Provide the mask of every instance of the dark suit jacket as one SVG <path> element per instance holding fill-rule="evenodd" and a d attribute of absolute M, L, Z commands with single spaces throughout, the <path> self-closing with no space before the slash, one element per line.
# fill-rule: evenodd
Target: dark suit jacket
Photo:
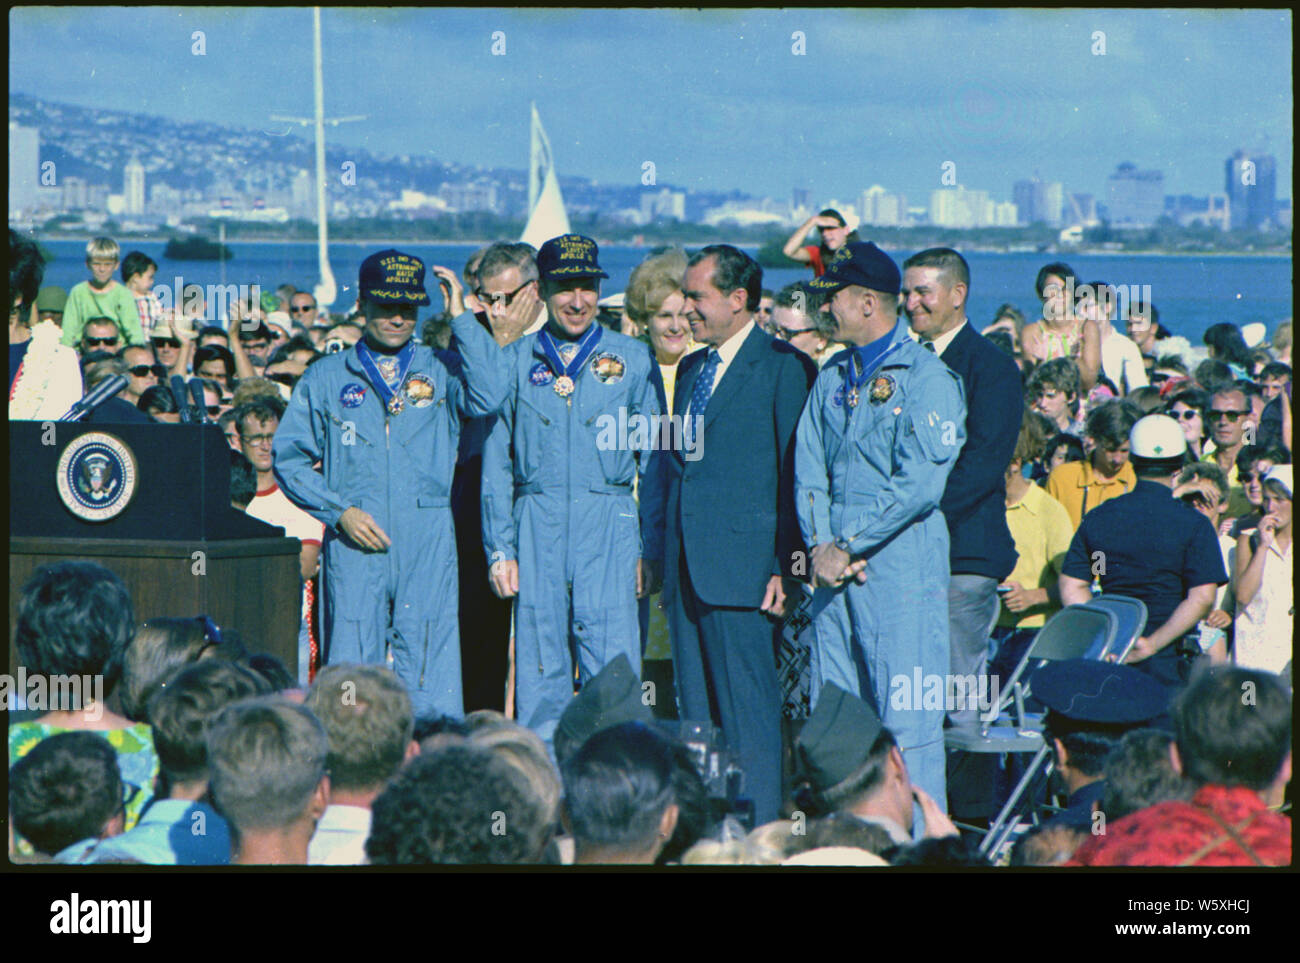
<path fill-rule="evenodd" d="M 967 403 L 966 442 L 947 481 L 941 505 L 951 536 L 950 565 L 952 574 L 973 574 L 1003 580 L 1012 572 L 1018 556 L 1006 522 L 1005 473 L 1016 445 L 1024 411 L 1023 388 L 1019 369 L 1014 360 L 973 329 L 969 320 L 940 357 L 963 381 Z"/>
<path fill-rule="evenodd" d="M 687 461 L 680 447 L 662 457 L 665 506 L 665 597 L 672 598 L 681 576 L 678 563 L 684 547 L 691 584 L 699 598 L 710 605 L 749 608 L 760 607 L 767 583 L 773 574 L 790 575 L 796 552 L 804 551 L 793 502 L 793 445 L 796 426 L 817 371 L 812 359 L 756 327 L 746 337 L 732 363 L 715 386 L 704 415 L 702 445 L 697 460 Z M 684 418 L 707 350 L 700 350 L 681 360 L 674 395 L 674 413 Z"/>

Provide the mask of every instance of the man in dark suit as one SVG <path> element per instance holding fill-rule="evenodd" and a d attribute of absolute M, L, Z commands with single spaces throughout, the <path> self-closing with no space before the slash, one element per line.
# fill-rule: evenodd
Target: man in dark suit
<path fill-rule="evenodd" d="M 947 247 L 921 251 L 904 262 L 903 309 L 923 346 L 935 352 L 962 380 L 967 407 L 967 440 L 947 481 L 941 507 L 950 532 L 950 562 L 949 615 L 952 676 L 982 676 L 986 669 L 988 640 L 1000 608 L 996 588 L 1013 570 L 1018 556 L 1006 520 L 1004 473 L 1016 446 L 1024 408 L 1022 382 L 1016 362 L 969 325 L 964 311 L 970 284 L 969 267 L 961 254 Z M 986 774 L 967 771 L 966 766 L 980 761 L 965 759 L 965 753 L 949 757 L 949 812 L 981 817 L 981 808 L 963 798 L 986 783 Z M 950 721 L 959 725 L 977 720 L 978 708 L 969 707 L 949 713 Z"/>
<path fill-rule="evenodd" d="M 690 258 L 684 282 L 685 309 L 695 340 L 707 347 L 682 360 L 673 415 L 683 423 L 684 444 L 662 457 L 666 523 L 664 601 L 668 610 L 680 718 L 716 723 L 740 761 L 759 824 L 776 819 L 781 795 L 780 701 L 775 664 L 777 620 L 785 614 L 791 577 L 804 552 L 793 504 L 793 438 L 816 368 L 805 355 L 757 327 L 753 316 L 760 302 L 762 271 L 754 260 L 730 245 L 711 245 Z"/>

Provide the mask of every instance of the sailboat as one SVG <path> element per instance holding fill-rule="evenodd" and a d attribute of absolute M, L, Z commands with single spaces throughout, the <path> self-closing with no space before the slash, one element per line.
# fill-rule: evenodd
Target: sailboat
<path fill-rule="evenodd" d="M 546 240 L 571 232 L 569 220 L 564 206 L 549 142 L 541 122 L 535 103 L 531 107 L 531 142 L 529 176 L 529 218 L 520 240 L 538 249 Z"/>

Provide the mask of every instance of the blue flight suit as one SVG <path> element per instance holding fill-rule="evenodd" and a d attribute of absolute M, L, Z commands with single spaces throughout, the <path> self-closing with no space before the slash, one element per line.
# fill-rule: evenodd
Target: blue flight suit
<path fill-rule="evenodd" d="M 639 674 L 641 653 L 635 581 L 637 558 L 662 560 L 663 522 L 659 499 L 633 499 L 633 479 L 640 477 L 643 491 L 658 443 L 661 387 L 659 370 L 646 343 L 605 329 L 592 354 L 574 376 L 575 388 L 567 399 L 555 392 L 555 377 L 540 346 L 538 331 L 505 347 L 510 372 L 507 399 L 484 447 L 482 495 L 483 540 L 489 563 L 518 560 L 519 588 L 515 606 L 516 719 L 549 743 L 560 716 L 574 694 L 574 649 L 581 684 L 623 652 Z M 654 429 L 634 432 L 645 416 Z"/>
<path fill-rule="evenodd" d="M 866 582 L 816 590 L 830 596 L 813 620 L 813 703 L 824 683 L 831 682 L 873 704 L 903 751 L 912 780 L 943 806 L 945 798 L 944 708 L 922 708 L 922 693 L 899 692 L 901 709 L 891 700 L 891 680 L 903 675 L 911 687 L 917 675 L 946 679 L 949 672 L 948 615 L 949 533 L 939 505 L 948 476 L 965 441 L 966 407 L 961 379 L 931 353 L 909 338 L 906 324 L 900 321 L 889 336 L 888 349 L 864 384 L 855 407 L 849 405 L 845 387 L 852 351 L 839 352 L 819 373 L 797 429 L 795 487 L 800 526 L 808 547 L 838 539 L 847 540 L 852 559 L 867 558 Z"/>
<path fill-rule="evenodd" d="M 408 376 L 399 391 L 405 402 L 401 411 L 391 415 L 364 372 L 355 347 L 315 362 L 298 383 L 274 438 L 274 474 L 289 499 L 326 525 L 323 547 L 324 607 L 324 662 L 384 663 L 386 643 L 391 643 L 395 672 L 409 688 L 415 713 L 463 714 L 459 637 L 457 559 L 450 495 L 462 419 L 495 413 L 504 399 L 506 370 L 499 348 L 470 312 L 464 313 L 451 322 L 457 354 L 416 344 Z M 353 505 L 369 513 L 393 542 L 386 553 L 362 549 L 335 528 L 343 511 Z"/>

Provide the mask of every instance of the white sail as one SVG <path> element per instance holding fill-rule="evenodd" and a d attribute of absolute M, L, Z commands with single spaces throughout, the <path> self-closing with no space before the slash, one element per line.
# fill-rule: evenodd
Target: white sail
<path fill-rule="evenodd" d="M 549 141 L 542 126 L 535 104 L 533 103 L 531 117 L 531 141 L 529 179 L 529 218 L 521 238 L 523 242 L 539 247 L 547 240 L 560 235 L 570 233 L 570 226 L 557 178 Z"/>

